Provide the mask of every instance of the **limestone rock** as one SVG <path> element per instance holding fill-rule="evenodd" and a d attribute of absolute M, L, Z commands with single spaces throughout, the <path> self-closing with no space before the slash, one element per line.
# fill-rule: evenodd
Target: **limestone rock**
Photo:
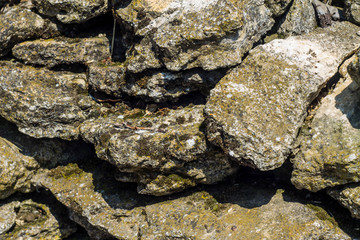
<path fill-rule="evenodd" d="M 132 177 L 128 174 L 118 179 L 123 179 L 127 177 L 128 181 L 140 182 L 139 193 L 158 195 L 163 195 L 182 190 L 197 183 L 213 183 L 231 174 L 236 170 L 225 155 L 207 145 L 205 135 L 200 129 L 203 122 L 203 105 L 174 110 L 170 110 L 163 116 L 144 116 L 144 112 L 140 112 L 133 116 L 115 115 L 84 122 L 80 127 L 82 138 L 94 144 L 98 157 L 113 164 L 122 172 L 131 173 Z"/>
<path fill-rule="evenodd" d="M 360 1 L 358 0 L 346 0 L 345 2 L 344 13 L 345 19 L 354 23 L 358 25 L 360 25 Z"/>
<path fill-rule="evenodd" d="M 355 81 L 360 87 L 360 65 L 359 58 L 360 52 L 357 52 L 354 57 L 352 61 L 348 66 L 347 70 L 353 81 Z"/>
<path fill-rule="evenodd" d="M 30 182 L 31 179 L 39 167 L 38 163 L 32 158 L 24 155 L 20 153 L 19 149 L 16 145 L 5 139 L 0 137 L 0 199 L 3 199 L 18 191 L 26 193 L 32 191 L 33 189 Z"/>
<path fill-rule="evenodd" d="M 78 126 L 86 119 L 92 117 L 97 117 L 99 113 L 96 103 L 88 96 L 86 78 L 85 74 L 78 74 L 67 72 L 56 71 L 51 71 L 45 68 L 35 68 L 19 64 L 6 61 L 0 62 L 1 71 L 0 74 L 0 95 L 2 96 L 0 100 L 0 114 L 9 121 L 16 123 L 20 131 L 33 137 L 40 138 L 45 137 L 52 138 L 56 137 L 64 139 L 76 139 L 78 136 Z"/>
<path fill-rule="evenodd" d="M 302 132 L 301 145 L 297 154 L 293 160 L 294 168 L 292 175 L 292 181 L 295 186 L 300 189 L 304 188 L 313 191 L 317 191 L 329 187 L 347 183 L 360 181 L 360 170 L 359 166 L 360 154 L 360 150 L 359 146 L 360 142 L 360 114 L 359 109 L 360 101 L 359 97 L 360 91 L 356 83 L 352 82 L 350 78 L 338 85 L 331 94 L 323 99 L 308 128 L 305 126 Z"/>
<path fill-rule="evenodd" d="M 277 30 L 278 35 L 284 38 L 293 35 L 298 35 L 310 32 L 314 30 L 317 26 L 316 18 L 314 9 L 311 3 L 312 0 L 295 0 L 292 5 L 289 11 L 285 17 L 278 31 Z"/>
<path fill-rule="evenodd" d="M 170 239 L 175 238 L 194 239 L 279 239 L 290 236 L 295 239 L 351 239 L 333 223 L 333 219 L 321 208 L 311 208 L 293 200 L 285 202 L 283 194 L 281 190 L 274 192 L 264 189 L 258 200 L 242 194 L 237 195 L 235 199 L 242 199 L 244 204 L 230 203 L 221 204 L 210 194 L 204 191 L 195 192 L 171 199 L 167 198 L 148 199 L 132 193 L 130 187 L 117 187 L 109 178 L 109 172 L 105 173 L 101 166 L 97 166 L 97 171 L 91 173 L 83 170 L 75 165 L 64 166 L 45 172 L 38 176 L 38 183 L 43 187 L 51 191 L 57 199 L 69 209 L 73 220 L 85 227 L 91 237 L 95 239 L 115 238 L 120 239 Z M 256 207 L 249 208 L 241 206 L 257 200 L 264 201 L 264 197 L 270 200 Z M 255 190 L 250 185 L 246 185 L 243 190 L 253 193 Z M 131 202 L 136 205 L 127 205 Z M 237 193 L 231 192 L 232 196 Z"/>
<path fill-rule="evenodd" d="M 232 0 L 172 0 L 161 2 L 150 0 L 133 1 L 128 4 L 122 4 L 118 6 L 116 12 L 118 20 L 126 29 L 131 29 L 140 41 L 127 52 L 128 70 L 134 72 L 141 72 L 147 69 L 166 67 L 168 70 L 175 71 L 200 67 L 205 70 L 211 70 L 233 66 L 239 64 L 242 58 L 252 47 L 274 24 L 273 13 L 262 0 L 248 0 L 244 1 Z M 269 1 L 272 9 L 277 11 L 284 8 L 290 1 Z"/>
<path fill-rule="evenodd" d="M 108 1 L 104 0 L 96 0 L 92 1 L 80 0 L 33 0 L 33 2 L 39 12 L 44 15 L 51 17 L 56 17 L 60 21 L 67 24 L 74 23 L 81 23 L 98 16 L 104 14 L 108 11 Z"/>
<path fill-rule="evenodd" d="M 282 15 L 287 10 L 289 6 L 292 1 L 290 0 L 266 0 L 265 2 L 270 10 L 271 10 L 274 16 L 274 17 L 278 17 Z"/>
<path fill-rule="evenodd" d="M 61 239 L 65 238 L 71 234 L 77 229 L 74 223 L 64 223 L 65 219 L 59 215 L 58 211 L 54 209 L 50 209 L 47 205 L 35 202 L 31 200 L 26 200 L 21 202 L 15 201 L 4 205 L 0 207 L 0 213 L 3 213 L 0 218 L 0 239 L 16 240 L 25 238 L 30 240 L 41 239 L 51 240 L 52 239 Z"/>
<path fill-rule="evenodd" d="M 360 192 L 360 187 L 358 183 L 354 184 L 349 184 L 332 188 L 328 189 L 327 192 L 328 194 L 338 201 L 346 208 L 350 211 L 351 215 L 355 218 L 360 219 L 360 198 L 359 200 Z"/>
<path fill-rule="evenodd" d="M 323 86 L 337 71 L 343 60 L 359 48 L 359 39 L 356 33 L 360 28 L 347 22 L 335 22 L 331 28 L 317 29 L 310 34 L 290 37 L 284 40 L 274 40 L 267 44 L 259 46 L 253 50 L 240 66 L 228 73 L 216 86 L 212 91 L 205 109 L 208 137 L 211 142 L 222 147 L 225 152 L 242 164 L 247 165 L 263 170 L 269 170 L 279 167 L 289 155 L 298 132 L 306 116 L 307 108 Z"/>
<path fill-rule="evenodd" d="M 0 13 L 0 57 L 6 55 L 11 49 L 15 44 L 32 38 L 48 38 L 58 34 L 58 30 L 56 25 L 48 20 L 41 17 L 33 12 L 29 9 L 20 5 L 18 6 L 14 6 L 10 8 L 2 14 Z"/>
<path fill-rule="evenodd" d="M 61 64 L 87 63 L 88 62 L 104 60 L 110 57 L 109 42 L 106 37 L 95 37 L 91 38 L 78 38 L 74 39 L 70 38 L 58 38 L 46 40 L 38 40 L 23 42 L 14 46 L 12 50 L 13 55 L 27 64 L 38 65 L 44 65 L 50 67 Z"/>

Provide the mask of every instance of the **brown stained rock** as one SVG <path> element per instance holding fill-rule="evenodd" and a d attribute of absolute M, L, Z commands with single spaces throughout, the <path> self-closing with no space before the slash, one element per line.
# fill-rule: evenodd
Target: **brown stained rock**
<path fill-rule="evenodd" d="M 51 17 L 56 17 L 60 21 L 65 24 L 76 23 L 81 23 L 98 16 L 105 14 L 108 10 L 108 1 L 104 0 L 94 0 L 92 1 L 80 0 L 32 0 L 37 10 L 42 14 Z"/>
<path fill-rule="evenodd" d="M 0 138 L 0 200 L 8 197 L 17 191 L 25 193 L 29 192 L 33 190 L 33 188 L 30 182 L 31 179 L 39 168 L 39 164 L 31 157 L 21 154 L 19 149 L 16 145 L 9 141 L 3 138 Z"/>
<path fill-rule="evenodd" d="M 227 157 L 220 152 L 207 145 L 205 135 L 200 129 L 203 122 L 203 106 L 195 106 L 176 110 L 170 110 L 163 116 L 150 115 L 145 117 L 145 111 L 132 116 L 114 115 L 84 122 L 80 127 L 81 135 L 86 141 L 93 143 L 98 157 L 109 162 L 117 167 L 124 174 L 119 174 L 118 179 L 122 181 L 139 182 L 138 193 L 156 195 L 164 195 L 180 191 L 199 183 L 213 183 L 219 181 L 235 172 L 238 168 L 233 166 Z"/>
<path fill-rule="evenodd" d="M 14 46 L 12 50 L 13 55 L 27 64 L 36 65 L 43 65 L 49 67 L 61 64 L 87 63 L 104 60 L 110 58 L 109 43 L 107 37 L 79 38 L 63 38 L 59 38 L 44 40 L 38 40 L 23 42 Z"/>
<path fill-rule="evenodd" d="M 41 186 L 48 190 L 63 204 L 69 209 L 72 219 L 84 227 L 92 238 L 101 239 L 113 237 L 119 239 L 171 239 L 175 238 L 190 239 L 273 239 L 291 238 L 296 239 L 352 239 L 339 229 L 332 218 L 322 208 L 303 205 L 295 200 L 285 201 L 285 197 L 289 197 L 281 189 L 276 192 L 264 188 L 257 199 L 253 199 L 254 195 L 238 195 L 236 199 L 242 198 L 244 205 L 258 200 L 264 204 L 254 207 L 248 208 L 236 203 L 220 203 L 210 193 L 203 191 L 199 191 L 172 198 L 145 199 L 141 196 L 131 193 L 131 187 L 116 187 L 109 176 L 109 170 L 105 173 L 101 166 L 97 166 L 94 173 L 87 172 L 75 165 L 69 165 L 46 171 L 38 175 L 36 182 Z M 258 191 L 248 185 L 243 187 L 243 191 L 253 192 Z M 129 201 L 135 205 L 128 205 Z"/>
<path fill-rule="evenodd" d="M 95 102 L 88 95 L 87 83 L 85 74 L 78 74 L 67 72 L 56 71 L 51 71 L 45 68 L 35 68 L 12 62 L 4 61 L 0 63 L 1 72 L 0 73 L 0 107 L 0 114 L 7 120 L 16 124 L 21 132 L 36 138 L 41 138 L 45 137 L 52 138 L 58 137 L 66 140 L 78 138 L 78 128 L 80 124 L 88 118 L 99 116 L 99 108 Z"/>
<path fill-rule="evenodd" d="M 6 55 L 11 49 L 14 45 L 20 42 L 33 38 L 48 38 L 59 34 L 57 26 L 53 23 L 48 20 L 43 18 L 29 9 L 21 5 L 17 5 L 7 9 L 4 13 L 0 14 L 0 57 Z"/>
<path fill-rule="evenodd" d="M 168 70 L 175 71 L 200 67 L 205 70 L 212 70 L 236 65 L 240 63 L 242 58 L 263 35 L 270 30 L 274 23 L 272 10 L 286 8 L 290 1 L 271 1 L 271 11 L 263 1 L 253 0 L 240 1 L 226 0 L 173 0 L 157 2 L 152 0 L 135 1 L 121 5 L 116 10 L 116 15 L 118 22 L 127 28 L 133 30 L 133 35 L 140 38 L 140 42 L 128 51 L 127 58 L 129 64 L 128 69 L 133 72 L 141 72 L 147 69 L 166 67 Z"/>
<path fill-rule="evenodd" d="M 249 55 L 240 66 L 229 72 L 216 86 L 212 91 L 205 108 L 208 139 L 215 144 L 219 146 L 228 154 L 241 164 L 248 165 L 261 170 L 270 170 L 281 166 L 292 150 L 295 139 L 307 113 L 307 108 L 323 86 L 337 71 L 343 60 L 353 53 L 360 46 L 359 38 L 356 33 L 360 28 L 348 22 L 335 22 L 331 28 L 319 29 L 307 35 L 292 37 L 282 40 L 274 40 L 267 44 L 262 45 L 251 51 Z"/>
<path fill-rule="evenodd" d="M 294 185 L 300 189 L 306 189 L 312 191 L 317 191 L 325 188 L 348 183 L 360 181 L 360 168 L 359 164 L 360 156 L 360 129 L 360 113 L 358 109 L 360 102 L 359 96 L 360 92 L 359 87 L 348 76 L 344 82 L 339 82 L 333 91 L 320 102 L 320 105 L 308 126 L 304 126 L 299 139 L 300 147 L 294 159 L 292 160 L 294 168 L 291 180 Z M 343 63 L 348 65 L 349 61 Z M 342 68 L 346 69 L 346 65 Z"/>

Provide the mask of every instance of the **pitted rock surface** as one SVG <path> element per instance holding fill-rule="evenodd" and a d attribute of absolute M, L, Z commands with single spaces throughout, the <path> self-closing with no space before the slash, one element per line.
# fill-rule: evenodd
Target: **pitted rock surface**
<path fill-rule="evenodd" d="M 359 197 L 360 191 L 360 187 L 358 183 L 354 183 L 350 184 L 344 185 L 328 189 L 327 192 L 330 196 L 337 200 L 342 205 L 350 211 L 351 215 L 355 218 L 360 219 L 360 201 Z"/>
<path fill-rule="evenodd" d="M 281 40 L 275 40 L 260 46 L 251 51 L 249 55 L 240 66 L 229 72 L 216 86 L 212 91 L 205 109 L 208 137 L 210 141 L 219 146 L 228 154 L 241 164 L 248 165 L 263 170 L 270 170 L 281 166 L 290 153 L 299 130 L 306 116 L 308 106 L 317 95 L 320 90 L 329 79 L 334 76 L 343 60 L 353 53 L 360 46 L 359 38 L 356 33 L 360 28 L 348 22 L 336 22 L 332 27 L 324 29 L 318 29 L 307 35 L 296 36 Z"/>
<path fill-rule="evenodd" d="M 119 23 L 132 30 L 135 36 L 140 37 L 140 42 L 127 52 L 128 69 L 133 72 L 141 72 L 147 69 L 166 67 L 168 70 L 175 71 L 200 67 L 206 70 L 211 70 L 233 66 L 240 63 L 244 54 L 250 50 L 253 44 L 259 40 L 274 24 L 273 14 L 272 10 L 280 14 L 290 1 L 272 1 L 268 4 L 261 0 L 234 1 L 226 0 L 172 0 L 159 2 L 151 0 L 145 0 L 137 1 L 133 0 L 129 4 L 117 6 L 116 12 Z"/>
<path fill-rule="evenodd" d="M 87 84 L 85 74 L 78 74 L 67 72 L 60 72 L 51 71 L 45 68 L 36 68 L 3 60 L 0 64 L 1 69 L 0 76 L 0 95 L 2 96 L 0 100 L 0 114 L 6 119 L 16 124 L 20 131 L 33 137 L 40 138 L 45 137 L 52 138 L 56 137 L 68 140 L 78 138 L 78 127 L 85 119 L 99 116 L 99 108 L 87 93 Z"/>
<path fill-rule="evenodd" d="M 50 67 L 61 64 L 85 63 L 104 60 L 110 57 L 109 42 L 106 37 L 96 37 L 92 38 L 59 38 L 44 40 L 38 40 L 23 42 L 15 45 L 12 51 L 13 55 L 27 64 L 36 65 L 44 65 Z"/>
<path fill-rule="evenodd" d="M 214 183 L 235 172 L 237 168 L 233 166 L 226 156 L 220 152 L 207 145 L 205 135 L 201 130 L 203 122 L 203 105 L 174 110 L 170 110 L 163 116 L 146 116 L 142 110 L 135 116 L 114 115 L 84 122 L 80 128 L 82 137 L 95 145 L 97 156 L 115 165 L 121 172 L 133 173 L 120 175 L 118 180 L 140 182 L 139 193 L 157 195 L 164 195 L 179 191 L 199 183 Z"/>

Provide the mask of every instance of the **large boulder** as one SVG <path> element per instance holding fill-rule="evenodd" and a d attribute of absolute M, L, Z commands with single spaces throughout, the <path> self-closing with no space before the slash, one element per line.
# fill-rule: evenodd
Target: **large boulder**
<path fill-rule="evenodd" d="M 81 23 L 98 16 L 105 14 L 108 10 L 108 0 L 93 0 L 95 1 L 78 0 L 32 0 L 37 10 L 42 14 L 46 16 L 55 17 L 60 21 L 67 24 L 74 23 Z"/>
<path fill-rule="evenodd" d="M 198 191 L 171 198 L 146 198 L 138 195 L 126 186 L 122 187 L 113 182 L 109 176 L 111 172 L 99 165 L 89 171 L 85 171 L 75 165 L 69 165 L 46 171 L 38 175 L 36 182 L 42 187 L 49 190 L 57 199 L 69 209 L 71 218 L 84 227 L 92 238 L 97 239 L 115 238 L 120 239 L 242 239 L 281 239 L 290 236 L 296 239 L 352 239 L 339 229 L 332 218 L 322 208 L 299 203 L 289 194 L 267 188 L 261 189 L 258 196 L 254 192 L 260 191 L 249 184 L 241 186 L 241 193 L 233 192 L 224 185 L 218 190 L 227 203 L 221 203 L 212 195 L 205 191 Z M 256 207 L 250 207 L 253 203 L 257 203 Z M 233 200 L 225 196 L 231 196 Z"/>
<path fill-rule="evenodd" d="M 313 191 L 317 191 L 329 187 L 354 182 L 359 182 L 360 178 L 360 168 L 359 164 L 360 158 L 360 112 L 359 110 L 360 102 L 358 85 L 349 78 L 347 80 L 338 84 L 331 94 L 325 97 L 318 108 L 310 123 L 304 126 L 299 139 L 300 147 L 298 152 L 293 160 L 294 169 L 292 175 L 292 181 L 295 186 L 300 189 L 307 189 Z M 346 67 L 341 68 L 346 70 Z"/>
<path fill-rule="evenodd" d="M 6 55 L 11 49 L 15 44 L 32 38 L 48 38 L 55 35 L 59 34 L 57 26 L 53 23 L 48 20 L 43 18 L 29 9 L 21 5 L 19 5 L 8 9 L 2 15 L 0 12 L 0 57 Z"/>
<path fill-rule="evenodd" d="M 110 57 L 109 42 L 106 37 L 80 38 L 66 38 L 63 37 L 59 38 L 44 40 L 38 40 L 23 42 L 14 46 L 12 50 L 13 55 L 27 64 L 38 65 L 44 65 L 50 67 L 61 64 L 87 63 L 97 61 L 108 59 Z"/>
<path fill-rule="evenodd" d="M 33 190 L 33 188 L 30 181 L 40 166 L 33 158 L 22 154 L 17 146 L 9 141 L 5 139 L 0 137 L 0 199 L 6 198 L 17 191 L 25 193 L 29 192 Z"/>
<path fill-rule="evenodd" d="M 239 64 L 242 58 L 252 47 L 275 23 L 273 17 L 283 13 L 291 1 L 276 1 L 250 0 L 242 1 L 234 0 L 172 0 L 161 2 L 150 0 L 133 1 L 127 4 L 120 4 L 116 10 L 116 16 L 120 24 L 134 33 L 128 38 L 131 43 L 135 37 L 139 41 L 127 52 L 128 69 L 133 72 L 139 72 L 149 69 L 165 67 L 169 70 L 176 71 L 198 67 L 207 70 L 211 70 L 233 66 Z"/>
<path fill-rule="evenodd" d="M 33 137 L 39 138 L 44 137 L 53 138 L 57 137 L 67 140 L 77 138 L 79 133 L 78 126 L 85 120 L 91 117 L 97 117 L 99 114 L 99 108 L 96 103 L 88 94 L 86 75 L 81 73 L 75 73 L 59 71 L 51 71 L 45 68 L 36 68 L 20 64 L 7 61 L 1 61 L 0 66 L 1 70 L 0 75 L 0 110 L 0 115 L 9 121 L 16 123 L 20 131 Z"/>
<path fill-rule="evenodd" d="M 143 194 L 162 195 L 180 191 L 197 183 L 214 183 L 235 172 L 237 168 L 233 166 L 227 157 L 217 150 L 207 145 L 205 135 L 202 131 L 203 117 L 203 106 L 199 105 L 165 112 L 146 116 L 144 110 L 132 115 L 114 115 L 87 121 L 81 125 L 81 136 L 87 141 L 93 143 L 98 157 L 115 165 L 124 174 L 119 174 L 118 179 L 124 181 L 133 181 L 140 183 L 138 191 Z"/>
<path fill-rule="evenodd" d="M 259 46 L 253 50 L 240 66 L 229 72 L 216 86 L 212 91 L 205 109 L 208 139 L 213 143 L 221 147 L 224 151 L 241 164 L 248 165 L 263 170 L 270 170 L 281 166 L 290 153 L 299 130 L 306 116 L 308 106 L 317 95 L 320 90 L 329 79 L 337 73 L 339 65 L 360 46 L 359 38 L 356 33 L 360 28 L 348 22 L 335 22 L 332 27 L 324 29 L 317 29 L 308 35 L 295 36 L 282 40 L 274 40 L 267 44 Z"/>

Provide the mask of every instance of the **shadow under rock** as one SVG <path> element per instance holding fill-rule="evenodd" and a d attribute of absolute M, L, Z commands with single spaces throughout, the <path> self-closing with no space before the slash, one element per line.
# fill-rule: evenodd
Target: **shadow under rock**
<path fill-rule="evenodd" d="M 335 97 L 336 103 L 336 108 L 338 108 L 344 114 L 345 114 L 349 121 L 352 127 L 357 128 L 355 129 L 360 129 L 360 89 L 357 83 L 353 82 L 348 86 L 339 94 Z"/>
<path fill-rule="evenodd" d="M 46 168 L 53 168 L 60 165 L 65 165 L 69 163 L 83 161 L 87 159 L 95 157 L 95 153 L 92 146 L 80 140 L 70 142 L 65 140 L 44 138 L 40 139 L 33 138 L 18 131 L 17 126 L 1 117 L 0 118 L 0 137 L 4 138 L 16 145 L 20 150 L 22 154 L 32 157 L 39 163 L 41 167 Z"/>

